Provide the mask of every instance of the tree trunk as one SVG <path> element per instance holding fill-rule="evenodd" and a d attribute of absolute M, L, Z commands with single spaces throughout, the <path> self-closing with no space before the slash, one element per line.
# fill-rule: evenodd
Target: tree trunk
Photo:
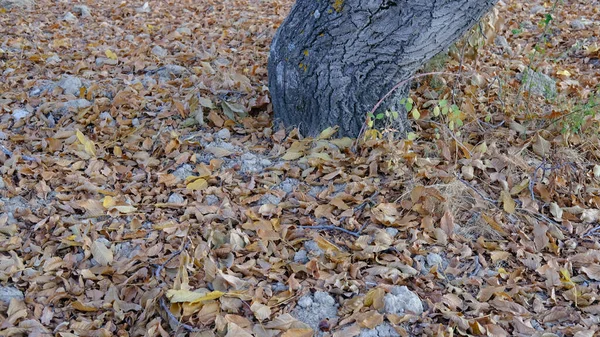
<path fill-rule="evenodd" d="M 367 114 L 384 95 L 400 82 L 409 80 L 420 67 L 431 58 L 445 49 L 471 27 L 495 4 L 498 0 L 297 0 L 289 15 L 279 28 L 272 42 L 268 64 L 269 86 L 276 120 L 280 120 L 287 126 L 298 126 L 304 135 L 314 136 L 327 127 L 339 125 L 341 135 L 356 137 L 365 122 Z M 410 128 L 405 111 L 399 107 L 398 100 L 407 95 L 410 83 L 406 83 L 398 88 L 394 95 L 385 100 L 376 113 L 383 112 L 388 109 L 400 110 L 400 133 L 404 133 Z"/>

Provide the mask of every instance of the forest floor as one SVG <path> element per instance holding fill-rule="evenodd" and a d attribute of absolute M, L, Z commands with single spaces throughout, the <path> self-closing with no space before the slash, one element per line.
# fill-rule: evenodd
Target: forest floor
<path fill-rule="evenodd" d="M 455 336 L 595 336 L 600 330 L 600 148 L 597 86 L 600 72 L 600 7 L 589 1 L 503 1 L 464 40 L 423 71 L 441 71 L 460 76 L 426 76 L 415 81 L 411 95 L 415 110 L 410 115 L 415 131 L 408 140 L 395 141 L 370 131 L 368 140 L 339 139 L 331 129 L 312 139 L 272 124 L 266 70 L 269 42 L 293 1 L 226 0 L 178 1 L 89 1 L 85 7 L 68 1 L 41 0 L 29 8 L 0 8 L 0 336 Z"/>

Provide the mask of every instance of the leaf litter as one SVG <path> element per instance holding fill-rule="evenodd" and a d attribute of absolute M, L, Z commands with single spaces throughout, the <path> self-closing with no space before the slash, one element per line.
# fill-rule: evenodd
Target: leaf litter
<path fill-rule="evenodd" d="M 451 78 L 436 92 L 434 80 L 424 79 L 413 90 L 415 106 L 423 106 L 433 97 L 455 97 L 461 108 L 461 136 L 439 126 L 424 108 L 418 112 L 414 140 L 369 139 L 355 149 L 352 139 L 337 138 L 333 127 L 312 140 L 273 124 L 265 78 L 269 41 L 291 6 L 291 1 L 106 2 L 84 5 L 39 1 L 33 6 L 0 8 L 0 173 L 0 335 L 125 336 L 343 336 L 487 335 L 492 336 L 593 336 L 598 330 L 599 234 L 598 157 L 597 114 L 579 114 L 569 99 L 590 100 L 598 83 L 598 44 L 593 33 L 600 23 L 598 9 L 583 0 L 565 4 L 500 2 L 481 28 L 490 36 L 506 37 L 447 60 L 446 71 L 464 73 L 464 79 Z M 544 89 L 522 90 L 539 36 L 544 37 L 544 57 L 535 66 L 541 80 L 554 77 L 559 100 L 547 99 Z M 465 41 L 477 45 L 475 34 Z"/>

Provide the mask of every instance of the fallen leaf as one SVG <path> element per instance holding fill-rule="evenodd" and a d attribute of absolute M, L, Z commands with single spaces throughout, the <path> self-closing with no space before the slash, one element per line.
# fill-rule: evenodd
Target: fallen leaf
<path fill-rule="evenodd" d="M 113 261 L 113 254 L 111 250 L 107 248 L 105 244 L 98 240 L 97 240 L 92 243 L 91 248 L 91 252 L 94 259 L 99 264 L 103 266 L 109 266 Z"/>

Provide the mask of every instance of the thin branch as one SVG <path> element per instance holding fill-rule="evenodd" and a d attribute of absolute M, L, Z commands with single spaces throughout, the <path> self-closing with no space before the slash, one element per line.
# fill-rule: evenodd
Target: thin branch
<path fill-rule="evenodd" d="M 181 322 L 170 310 L 167 306 L 163 296 L 161 296 L 159 300 L 160 306 L 166 313 L 168 317 L 170 322 L 177 326 L 182 328 L 187 331 L 192 332 L 200 332 L 204 330 L 202 330 Z M 158 266 L 154 274 L 157 280 L 160 280 L 160 274 L 162 270 L 168 263 L 178 256 L 183 252 L 189 247 L 190 242 L 188 240 L 182 248 L 176 251 L 163 263 Z"/>
<path fill-rule="evenodd" d="M 477 193 L 482 199 L 487 201 L 495 205 L 497 205 L 497 201 L 487 197 L 483 195 L 483 193 L 478 190 L 469 183 L 461 178 L 456 174 L 455 175 L 455 176 L 458 180 L 471 189 Z"/>
<path fill-rule="evenodd" d="M 316 226 L 299 226 L 297 227 L 305 229 L 324 230 L 335 230 L 340 231 L 353 236 L 356 237 L 360 237 L 360 231 L 362 228 L 358 231 L 356 232 L 348 230 L 344 228 L 330 225 L 318 225 Z"/>

